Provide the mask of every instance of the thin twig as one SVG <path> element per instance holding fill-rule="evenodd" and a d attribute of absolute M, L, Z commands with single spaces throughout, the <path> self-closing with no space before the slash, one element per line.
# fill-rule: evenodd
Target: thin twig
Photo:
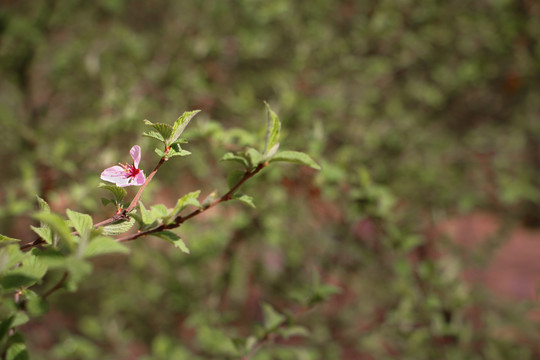
<path fill-rule="evenodd" d="M 53 293 L 61 288 L 67 279 L 68 277 L 68 272 L 65 272 L 63 276 L 57 284 L 52 288 L 42 295 L 42 298 L 45 299 Z"/>
<path fill-rule="evenodd" d="M 138 238 L 169 229 L 173 229 L 179 227 L 181 224 L 190 219 L 225 201 L 231 200 L 232 196 L 244 183 L 262 170 L 269 163 L 265 162 L 260 164 L 252 170 L 246 172 L 237 184 L 236 184 L 225 194 L 221 197 L 215 200 L 206 207 L 197 209 L 185 216 L 180 216 L 176 217 L 175 221 L 169 224 L 164 224 L 150 230 L 142 231 L 132 234 L 123 236 L 116 239 L 117 242 L 125 242 L 134 240 Z"/>
<path fill-rule="evenodd" d="M 127 208 L 123 210 L 122 214 L 126 215 L 137 206 L 139 200 L 142 195 L 143 192 L 148 184 L 152 179 L 159 169 L 167 160 L 165 157 L 162 157 L 154 169 L 148 176 L 143 184 L 139 189 L 135 196 Z"/>

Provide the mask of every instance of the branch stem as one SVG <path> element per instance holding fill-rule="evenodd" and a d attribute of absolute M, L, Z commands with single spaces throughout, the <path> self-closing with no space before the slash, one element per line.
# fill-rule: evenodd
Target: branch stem
<path fill-rule="evenodd" d="M 138 238 L 169 229 L 173 229 L 181 226 L 181 224 L 190 219 L 225 201 L 231 200 L 232 196 L 243 184 L 262 170 L 269 163 L 265 162 L 260 164 L 253 169 L 245 172 L 243 176 L 228 192 L 205 207 L 197 209 L 193 211 L 185 216 L 180 216 L 176 217 L 175 221 L 169 224 L 163 224 L 153 229 L 142 231 L 136 233 L 123 236 L 116 239 L 117 242 L 125 242 L 134 240 Z"/>

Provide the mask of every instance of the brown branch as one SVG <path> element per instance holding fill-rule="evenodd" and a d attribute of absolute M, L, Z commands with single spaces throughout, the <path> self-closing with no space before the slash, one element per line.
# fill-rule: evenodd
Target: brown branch
<path fill-rule="evenodd" d="M 260 164 L 255 168 L 245 173 L 238 183 L 233 186 L 228 192 L 221 197 L 215 200 L 206 207 L 197 209 L 185 216 L 177 216 L 172 224 L 164 224 L 150 230 L 142 231 L 132 234 L 123 236 L 116 239 L 117 242 L 125 242 L 134 240 L 138 238 L 169 229 L 173 229 L 178 227 L 186 221 L 194 217 L 223 202 L 231 200 L 234 193 L 248 180 L 254 176 L 267 166 L 268 162 Z"/>
<path fill-rule="evenodd" d="M 152 179 L 159 169 L 159 168 L 168 160 L 164 157 L 163 156 L 155 167 L 153 171 L 149 174 L 144 183 L 139 189 L 135 196 L 132 200 L 128 207 L 122 211 L 122 215 L 126 215 L 137 206 L 139 200 L 142 195 L 143 192 L 148 184 Z M 167 148 L 166 151 L 167 153 Z"/>
<path fill-rule="evenodd" d="M 57 284 L 52 288 L 43 294 L 42 296 L 44 300 L 48 297 L 53 293 L 61 288 L 67 279 L 69 273 L 67 272 L 65 272 L 63 276 Z"/>

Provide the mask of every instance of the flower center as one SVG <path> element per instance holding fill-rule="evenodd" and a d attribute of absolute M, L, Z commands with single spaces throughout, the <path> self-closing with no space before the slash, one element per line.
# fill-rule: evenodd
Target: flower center
<path fill-rule="evenodd" d="M 119 165 L 124 169 L 126 178 L 131 178 L 136 176 L 140 171 L 141 170 L 137 168 L 133 165 L 127 164 L 128 163 L 124 164 L 120 163 Z"/>

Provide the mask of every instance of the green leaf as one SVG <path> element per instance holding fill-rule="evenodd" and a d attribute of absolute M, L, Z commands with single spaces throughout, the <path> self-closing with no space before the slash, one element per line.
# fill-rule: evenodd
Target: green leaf
<path fill-rule="evenodd" d="M 40 249 L 36 248 L 32 249 L 30 253 L 38 258 L 45 265 L 50 269 L 57 268 L 65 268 L 65 260 L 66 256 L 62 253 L 60 249 L 51 247 Z"/>
<path fill-rule="evenodd" d="M 20 242 L 21 240 L 5 236 L 0 234 L 0 247 L 4 247 L 5 246 L 14 244 Z"/>
<path fill-rule="evenodd" d="M 153 205 L 150 209 L 151 217 L 155 219 L 162 219 L 168 215 L 169 211 L 165 205 L 161 204 L 156 204 L 158 205 Z"/>
<path fill-rule="evenodd" d="M 165 142 L 165 140 L 161 134 L 155 131 L 148 131 L 150 132 L 145 132 L 142 134 L 143 136 L 152 138 L 157 140 L 161 142 Z"/>
<path fill-rule="evenodd" d="M 17 272 L 11 272 L 6 274 L 0 278 L 0 285 L 5 292 L 9 292 L 17 290 L 23 287 L 27 287 L 33 285 L 40 279 Z"/>
<path fill-rule="evenodd" d="M 9 245 L 4 247 L 0 248 L 0 272 L 8 270 L 29 256 L 29 253 L 23 253 L 20 249 L 18 245 Z"/>
<path fill-rule="evenodd" d="M 83 257 L 86 258 L 94 257 L 99 255 L 115 253 L 127 253 L 130 251 L 129 248 L 119 243 L 110 237 L 104 236 L 98 236 L 91 241 L 85 249 Z"/>
<path fill-rule="evenodd" d="M 179 249 L 185 253 L 189 253 L 190 251 L 189 250 L 183 241 L 178 235 L 173 232 L 169 231 L 164 231 L 160 232 L 154 233 L 152 235 L 156 236 L 169 242 Z"/>
<path fill-rule="evenodd" d="M 278 143 L 277 142 L 274 146 L 263 155 L 262 161 L 268 161 L 273 158 L 273 157 L 277 152 L 279 148 L 280 144 Z"/>
<path fill-rule="evenodd" d="M 142 202 L 139 202 L 139 207 L 141 215 L 142 220 L 145 225 L 151 224 L 155 221 L 155 217 L 153 217 L 150 210 L 146 209 L 146 208 Z"/>
<path fill-rule="evenodd" d="M 200 110 L 195 110 L 188 112 L 184 112 L 175 122 L 172 128 L 172 132 L 171 136 L 166 139 L 168 139 L 167 144 L 171 144 L 175 142 L 180 136 L 183 132 L 191 120 L 196 114 L 200 112 Z"/>
<path fill-rule="evenodd" d="M 103 235 L 117 235 L 122 234 L 126 232 L 132 228 L 135 223 L 135 219 L 131 217 L 127 220 L 124 220 L 117 222 L 111 224 L 104 227 L 103 228 Z"/>
<path fill-rule="evenodd" d="M 167 158 L 170 158 L 176 156 L 186 156 L 191 154 L 191 152 L 183 149 L 181 148 L 180 144 L 176 143 L 176 144 L 171 145 L 168 153 L 167 154 Z"/>
<path fill-rule="evenodd" d="M 309 305 L 313 305 L 317 303 L 323 302 L 333 295 L 341 292 L 341 289 L 335 286 L 328 284 L 323 284 L 315 287 L 314 291 L 310 300 L 309 301 Z"/>
<path fill-rule="evenodd" d="M 38 236 L 44 240 L 49 244 L 53 243 L 52 242 L 52 230 L 47 226 L 40 227 L 36 227 L 31 225 L 30 227 Z"/>
<path fill-rule="evenodd" d="M 50 212 L 50 207 L 46 201 L 40 197 L 36 195 L 36 196 L 40 210 L 44 212 Z"/>
<path fill-rule="evenodd" d="M 144 123 L 149 126 L 153 127 L 163 138 L 164 139 L 169 139 L 173 131 L 173 127 L 170 125 L 163 123 L 152 123 L 152 122 L 148 120 L 144 120 Z"/>
<path fill-rule="evenodd" d="M 12 326 L 14 328 L 22 325 L 28 322 L 29 321 L 29 317 L 28 316 L 25 312 L 21 311 L 17 311 L 15 314 L 15 317 Z"/>
<path fill-rule="evenodd" d="M 16 342 L 18 343 L 13 343 L 8 349 L 6 355 L 6 360 L 29 360 L 29 354 L 28 352 L 25 344 L 21 342 Z"/>
<path fill-rule="evenodd" d="M 178 145 L 188 143 L 187 139 L 183 138 L 178 138 L 178 139 L 170 144 L 171 147 L 178 144 Z"/>
<path fill-rule="evenodd" d="M 26 309 L 30 315 L 30 316 L 35 317 L 40 316 L 44 314 L 48 311 L 48 304 L 43 298 L 39 296 L 34 292 L 30 290 L 25 290 L 26 302 Z"/>
<path fill-rule="evenodd" d="M 191 205 L 200 208 L 201 206 L 198 200 L 197 199 L 200 193 L 200 190 L 196 190 L 198 191 L 191 192 L 185 195 L 177 201 L 177 202 L 176 206 L 172 209 L 171 210 L 169 214 L 169 218 L 172 220 L 178 216 L 187 206 Z"/>
<path fill-rule="evenodd" d="M 263 317 L 263 322 L 265 330 L 269 332 L 275 330 L 285 322 L 286 318 L 285 316 L 279 313 L 270 305 L 266 303 L 262 303 Z"/>
<path fill-rule="evenodd" d="M 41 280 L 47 271 L 47 267 L 40 259 L 35 256 L 27 256 L 22 262 L 20 266 L 6 273 L 0 279 L 0 284 L 5 291 L 13 291 L 23 287 L 27 287 L 33 285 Z"/>
<path fill-rule="evenodd" d="M 75 242 L 70 230 L 65 220 L 58 215 L 53 213 L 43 212 L 39 212 L 35 214 L 34 213 L 33 217 L 49 226 L 59 237 L 72 251 L 75 246 Z"/>
<path fill-rule="evenodd" d="M 304 337 L 309 336 L 309 332 L 305 327 L 299 326 L 291 326 L 280 330 L 279 335 L 285 339 L 287 339 L 293 336 L 300 336 Z"/>
<path fill-rule="evenodd" d="M 124 188 L 114 185 L 110 184 L 100 183 L 99 186 L 100 188 L 104 188 L 112 193 L 116 202 L 117 203 L 121 203 L 127 194 L 127 192 Z"/>
<path fill-rule="evenodd" d="M 249 336 L 246 340 L 245 346 L 247 351 L 249 351 L 254 348 L 258 341 L 258 340 L 255 336 L 251 335 L 253 336 Z"/>
<path fill-rule="evenodd" d="M 308 166 L 314 169 L 319 170 L 321 169 L 319 165 L 310 157 L 306 154 L 301 152 L 293 151 L 282 151 L 274 155 L 270 161 L 271 162 L 287 162 L 296 163 Z"/>
<path fill-rule="evenodd" d="M 3 341 L 8 334 L 9 331 L 12 327 L 13 322 L 15 317 L 15 315 L 12 315 L 0 322 L 0 341 Z"/>
<path fill-rule="evenodd" d="M 181 148 L 180 144 L 176 143 L 176 144 L 170 146 L 169 150 L 168 152 L 164 152 L 163 150 L 156 148 L 154 151 L 162 158 L 168 159 L 175 156 L 186 156 L 191 154 L 192 153 L 188 151 Z"/>
<path fill-rule="evenodd" d="M 260 152 L 253 148 L 248 148 L 245 153 L 245 155 L 249 163 L 249 168 L 254 168 L 262 162 L 262 158 L 263 156 Z"/>
<path fill-rule="evenodd" d="M 76 212 L 67 208 L 66 213 L 71 222 L 72 225 L 80 236 L 82 236 L 88 232 L 93 229 L 93 223 L 92 219 L 89 215 Z"/>
<path fill-rule="evenodd" d="M 167 158 L 167 152 L 166 154 L 163 150 L 156 148 L 154 150 L 157 155 L 162 158 Z"/>
<path fill-rule="evenodd" d="M 253 208 L 256 208 L 255 204 L 253 202 L 253 197 L 243 194 L 236 194 L 234 195 L 233 195 L 232 199 L 240 201 L 249 206 Z"/>
<path fill-rule="evenodd" d="M 227 153 L 219 160 L 222 161 L 232 161 L 237 162 L 241 164 L 247 169 L 251 168 L 250 167 L 249 164 L 247 160 L 244 156 L 235 154 L 230 152 L 228 153 Z"/>
<path fill-rule="evenodd" d="M 271 109 L 269 104 L 265 102 L 266 107 L 267 111 L 267 126 L 265 143 L 264 154 L 267 155 L 278 143 L 280 134 L 281 124 L 279 119 L 275 112 Z M 276 147 L 274 151 L 278 151 Z"/>
<path fill-rule="evenodd" d="M 63 286 L 69 291 L 76 291 L 80 282 L 87 276 L 92 272 L 92 264 L 85 260 L 78 258 L 74 256 L 70 256 L 65 258 L 65 267 L 69 274 Z"/>
<path fill-rule="evenodd" d="M 217 190 L 214 190 L 205 198 L 201 204 L 201 208 L 205 209 L 206 208 L 208 207 L 217 199 L 218 195 L 218 194 Z"/>

